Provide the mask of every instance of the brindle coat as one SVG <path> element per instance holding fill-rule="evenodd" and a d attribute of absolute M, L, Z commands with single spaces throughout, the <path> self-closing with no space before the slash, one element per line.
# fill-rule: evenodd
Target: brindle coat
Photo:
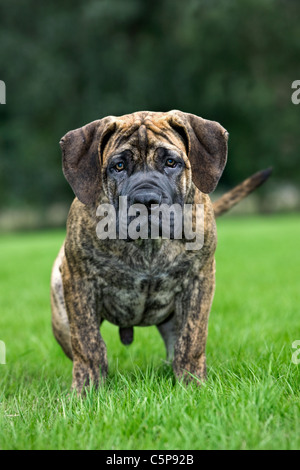
<path fill-rule="evenodd" d="M 90 383 L 97 385 L 107 374 L 107 358 L 106 347 L 99 328 L 102 321 L 106 320 L 120 327 L 121 340 L 128 345 L 132 340 L 132 327 L 156 325 L 166 345 L 167 357 L 173 360 L 174 375 L 187 381 L 198 378 L 200 383 L 206 377 L 206 363 L 205 354 L 208 320 L 215 287 L 215 264 L 214 255 L 217 241 L 214 208 L 207 193 L 214 189 L 223 171 L 227 156 L 227 132 L 220 124 L 178 111 L 171 111 L 167 113 L 140 112 L 120 117 L 109 117 L 96 121 L 69 133 L 61 140 L 64 173 L 76 195 L 68 216 L 66 240 L 54 264 L 51 283 L 52 323 L 54 335 L 68 357 L 73 360 L 73 387 L 80 391 Z M 186 239 L 141 239 L 129 242 L 125 240 L 100 240 L 96 233 L 96 208 L 101 202 L 115 204 L 119 194 L 117 184 L 109 175 L 109 164 L 115 156 L 129 151 L 131 168 L 126 177 L 139 173 L 164 172 L 157 161 L 162 148 L 167 152 L 176 152 L 183 161 L 183 168 L 176 180 L 176 191 L 183 203 L 204 204 L 204 244 L 201 250 L 186 250 Z M 255 187 L 250 185 L 238 194 L 238 200 Z M 228 199 L 225 204 L 228 208 L 232 203 Z M 220 204 L 220 211 L 224 211 L 224 204 Z"/>

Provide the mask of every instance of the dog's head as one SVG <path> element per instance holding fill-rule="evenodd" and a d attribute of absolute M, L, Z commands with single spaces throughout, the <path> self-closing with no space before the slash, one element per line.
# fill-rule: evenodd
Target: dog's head
<path fill-rule="evenodd" d="M 63 171 L 75 194 L 82 203 L 92 206 L 98 203 L 101 191 L 105 193 L 111 204 L 118 208 L 119 196 L 127 196 L 129 206 L 133 204 L 142 204 L 148 208 L 165 204 L 169 205 L 178 204 L 182 205 L 186 202 L 194 184 L 201 192 L 210 193 L 215 189 L 226 163 L 228 134 L 224 128 L 216 122 L 203 119 L 195 115 L 175 110 L 166 113 L 152 112 L 139 112 L 119 117 L 110 116 L 93 122 L 81 128 L 68 132 L 60 141 L 63 155 Z"/>

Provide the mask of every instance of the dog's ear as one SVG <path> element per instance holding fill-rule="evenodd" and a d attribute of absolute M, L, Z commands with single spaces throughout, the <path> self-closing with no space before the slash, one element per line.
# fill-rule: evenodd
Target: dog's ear
<path fill-rule="evenodd" d="M 175 110 L 168 112 L 171 118 L 170 125 L 179 132 L 185 141 L 187 150 L 187 154 L 191 164 L 193 182 L 203 193 L 210 193 L 215 189 L 224 169 L 227 158 L 227 149 L 228 133 L 219 123 L 201 118 L 195 115 Z"/>
<path fill-rule="evenodd" d="M 83 203 L 87 205 L 93 205 L 97 200 L 101 190 L 101 175 L 100 168 L 102 155 L 107 141 L 114 131 L 116 126 L 115 118 L 110 116 L 90 123 L 81 128 L 70 131 L 60 140 L 60 145 L 62 150 L 63 168 L 63 172 L 78 199 Z"/>

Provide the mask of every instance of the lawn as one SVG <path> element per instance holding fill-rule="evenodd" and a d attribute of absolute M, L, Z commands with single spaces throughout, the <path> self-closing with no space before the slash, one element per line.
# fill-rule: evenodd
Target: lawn
<path fill-rule="evenodd" d="M 218 219 L 217 286 L 210 318 L 207 349 L 208 379 L 202 388 L 175 383 L 170 365 L 166 363 L 163 343 L 155 328 L 135 328 L 135 342 L 128 348 L 120 343 L 117 327 L 105 323 L 101 329 L 107 344 L 110 370 L 106 385 L 97 392 L 91 392 L 83 400 L 70 393 L 72 364 L 63 354 L 52 335 L 50 319 L 49 284 L 51 266 L 64 236 L 64 231 L 50 231 L 4 235 L 0 237 L 0 339 L 6 344 L 6 365 L 0 365 L 0 449 L 153 449 L 157 450 L 230 449 L 300 449 L 300 366 L 292 362 L 292 343 L 300 338 L 300 249 L 300 219 L 298 215 L 227 217 Z"/>

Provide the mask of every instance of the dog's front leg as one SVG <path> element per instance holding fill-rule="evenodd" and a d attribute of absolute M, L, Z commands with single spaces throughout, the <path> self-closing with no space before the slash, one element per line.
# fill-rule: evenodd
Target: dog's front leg
<path fill-rule="evenodd" d="M 97 289 L 92 280 L 76 272 L 71 271 L 66 260 L 64 261 L 62 269 L 62 273 L 65 301 L 67 313 L 69 319 L 73 361 L 73 377 L 72 388 L 75 388 L 79 393 L 86 387 L 93 384 L 96 388 L 99 384 L 100 379 L 105 378 L 107 374 L 107 359 L 106 346 L 100 334 L 99 328 L 101 319 L 97 307 Z"/>
<path fill-rule="evenodd" d="M 175 375 L 179 378 L 183 377 L 186 382 L 199 379 L 200 384 L 206 377 L 206 358 L 205 354 L 207 335 L 209 314 L 214 294 L 215 278 L 215 266 L 214 259 L 210 259 L 200 273 L 191 278 L 189 285 L 185 292 L 181 295 L 177 302 L 175 312 L 180 326 L 177 339 L 175 346 L 173 366 Z"/>

